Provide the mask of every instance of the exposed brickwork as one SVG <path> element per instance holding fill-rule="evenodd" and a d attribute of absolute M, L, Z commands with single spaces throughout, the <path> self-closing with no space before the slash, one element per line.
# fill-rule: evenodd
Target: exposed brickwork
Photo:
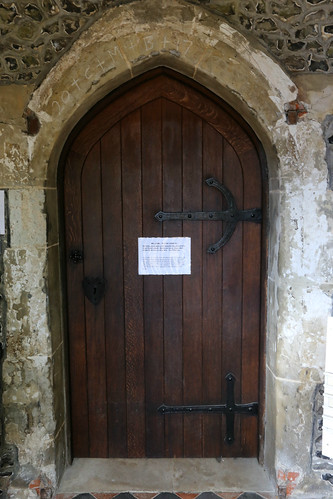
<path fill-rule="evenodd" d="M 299 118 L 305 115 L 307 112 L 303 103 L 296 100 L 285 104 L 285 110 L 287 122 L 290 124 L 297 124 Z"/>
<path fill-rule="evenodd" d="M 299 477 L 299 473 L 291 471 L 279 470 L 278 473 L 277 480 L 279 488 L 279 495 L 283 497 L 283 493 L 282 495 L 280 491 L 285 491 L 285 496 L 287 497 L 291 495 L 295 488 Z"/>
<path fill-rule="evenodd" d="M 122 3 L 128 3 L 136 0 L 24 0 L 10 1 L 0 0 L 0 83 L 24 83 L 39 82 L 61 56 L 72 44 L 83 30 L 87 28 L 109 8 Z M 212 9 L 238 29 L 244 32 L 251 32 L 290 72 L 312 72 L 333 73 L 333 4 L 331 0 L 194 0 L 190 3 L 204 4 L 208 9 Z"/>

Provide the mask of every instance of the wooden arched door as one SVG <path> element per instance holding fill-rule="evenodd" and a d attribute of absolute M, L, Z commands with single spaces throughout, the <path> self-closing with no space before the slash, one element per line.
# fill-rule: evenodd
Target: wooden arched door
<path fill-rule="evenodd" d="M 97 112 L 75 137 L 66 156 L 64 187 L 71 405 L 73 455 L 78 457 L 171 457 L 256 456 L 258 451 L 258 416 L 260 345 L 261 224 L 243 220 L 233 223 L 229 196 L 205 182 L 209 177 L 226 187 L 240 210 L 260 209 L 262 202 L 261 167 L 257 151 L 250 137 L 235 118 L 229 114 L 217 99 L 166 72 L 160 72 L 121 93 Z M 139 275 L 138 270 L 138 240 L 142 238 L 188 237 L 191 241 L 191 273 L 183 275 Z M 226 210 L 230 213 L 227 221 L 189 219 L 188 212 L 212 213 Z M 185 219 L 158 221 L 153 216 L 160 210 L 167 212 L 186 212 Z M 210 255 L 206 250 L 228 230 L 232 233 L 227 243 Z M 170 411 L 157 410 L 163 404 L 171 407 Z"/>

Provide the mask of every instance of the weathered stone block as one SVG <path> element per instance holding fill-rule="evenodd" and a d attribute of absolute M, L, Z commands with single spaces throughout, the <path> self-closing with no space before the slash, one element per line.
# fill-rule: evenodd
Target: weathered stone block
<path fill-rule="evenodd" d="M 46 250 L 17 250 L 7 249 L 4 258 L 4 262 L 6 285 L 7 321 L 7 355 L 25 358 L 29 356 L 50 354 L 50 340 L 46 314 L 47 304 L 45 277 Z"/>
<path fill-rule="evenodd" d="M 21 465 L 29 463 L 38 469 L 41 465 L 48 466 L 53 462 L 52 456 L 53 448 L 53 436 L 55 429 L 55 425 L 53 413 L 53 400 L 51 378 L 51 365 L 50 358 L 40 355 L 31 356 L 24 361 L 9 354 L 3 365 L 4 377 L 4 391 L 3 398 L 5 406 L 5 422 L 6 438 L 18 447 Z M 18 385 L 14 380 L 13 373 L 17 370 L 21 371 L 22 379 Z"/>
<path fill-rule="evenodd" d="M 28 139 L 22 136 L 22 132 L 20 127 L 9 124 L 2 124 L 0 126 L 0 157 L 2 173 L 1 178 L 1 188 L 19 185 L 26 182 L 29 178 Z"/>
<path fill-rule="evenodd" d="M 8 195 L 8 199 L 10 218 L 10 228 L 11 248 L 42 247 L 46 247 L 46 231 L 45 200 L 45 195 L 43 189 L 23 189 L 19 190 L 9 190 Z"/>

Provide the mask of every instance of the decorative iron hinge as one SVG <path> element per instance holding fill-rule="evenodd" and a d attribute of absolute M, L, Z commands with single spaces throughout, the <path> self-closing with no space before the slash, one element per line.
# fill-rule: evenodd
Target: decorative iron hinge
<path fill-rule="evenodd" d="M 161 222 L 169 220 L 205 221 L 226 221 L 226 229 L 220 240 L 216 243 L 209 246 L 207 250 L 208 253 L 213 254 L 226 244 L 230 239 L 239 221 L 248 221 L 258 223 L 260 223 L 262 219 L 262 214 L 261 209 L 257 208 L 245 210 L 238 210 L 236 202 L 233 195 L 227 187 L 222 184 L 216 179 L 214 177 L 206 179 L 205 183 L 209 186 L 215 187 L 226 197 L 228 209 L 224 211 L 194 212 L 166 212 L 160 211 L 155 214 L 155 219 Z"/>
<path fill-rule="evenodd" d="M 178 405 L 176 406 L 162 405 L 158 408 L 158 412 L 162 414 L 193 414 L 198 413 L 209 414 L 226 414 L 226 433 L 225 440 L 230 446 L 234 441 L 234 418 L 235 414 L 258 415 L 258 403 L 256 402 L 244 404 L 236 404 L 234 401 L 234 384 L 236 379 L 233 373 L 228 373 L 225 378 L 227 383 L 227 399 L 226 404 L 216 405 Z"/>

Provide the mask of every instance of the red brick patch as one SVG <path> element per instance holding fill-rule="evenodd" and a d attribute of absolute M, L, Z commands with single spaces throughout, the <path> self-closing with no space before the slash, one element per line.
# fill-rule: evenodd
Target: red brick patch
<path fill-rule="evenodd" d="M 299 473 L 290 471 L 288 472 L 283 470 L 279 470 L 278 473 L 278 483 L 284 485 L 285 485 L 286 491 L 286 495 L 287 497 L 291 495 L 297 484 L 297 478 L 299 477 Z"/>
<path fill-rule="evenodd" d="M 297 99 L 286 104 L 285 107 L 286 116 L 288 124 L 292 125 L 297 124 L 299 118 L 303 116 L 307 113 L 307 111 L 303 103 L 298 101 Z"/>
<path fill-rule="evenodd" d="M 53 492 L 49 482 L 47 479 L 43 480 L 43 478 L 38 478 L 36 479 L 31 481 L 29 485 L 29 489 L 34 491 L 36 492 L 36 496 L 40 498 L 41 499 L 51 499 L 53 496 Z"/>

